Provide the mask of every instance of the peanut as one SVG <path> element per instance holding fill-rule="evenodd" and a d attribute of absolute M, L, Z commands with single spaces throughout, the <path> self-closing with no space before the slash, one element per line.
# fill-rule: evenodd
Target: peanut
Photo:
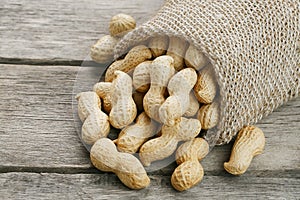
<path fill-rule="evenodd" d="M 141 148 L 139 153 L 140 159 L 144 166 L 150 166 L 151 162 L 164 159 L 171 155 L 176 149 L 178 142 L 183 141 L 191 140 L 199 134 L 201 130 L 201 125 L 198 119 L 188 119 L 183 117 L 173 126 L 162 125 L 161 136 L 150 140 L 143 144 Z"/>
<path fill-rule="evenodd" d="M 118 149 L 118 150 L 122 152 L 133 153 L 137 152 L 139 148 L 146 140 L 155 135 L 159 126 L 157 123 L 152 120 L 143 112 L 138 117 L 135 124 L 128 126 L 121 131 L 118 138 L 116 142 Z"/>
<path fill-rule="evenodd" d="M 144 98 L 143 103 L 146 114 L 151 118 L 157 121 L 158 122 L 160 122 L 159 113 L 159 109 L 165 100 L 164 93 L 165 95 L 166 88 L 169 81 L 172 76 L 174 75 L 175 71 L 173 63 L 173 58 L 169 56 L 160 56 L 153 61 L 149 71 L 150 77 L 150 87 Z"/>
<path fill-rule="evenodd" d="M 118 41 L 118 39 L 109 35 L 106 35 L 101 38 L 92 46 L 90 51 L 91 55 L 91 58 L 96 62 L 100 63 L 104 63 L 112 61 L 113 59 L 114 51 L 113 53 L 114 48 Z"/>
<path fill-rule="evenodd" d="M 208 65 L 208 66 L 201 70 L 198 74 L 198 79 L 196 84 L 194 88 L 196 98 L 197 98 L 200 103 L 208 104 L 213 102 L 217 92 L 217 84 L 215 80 L 213 69 L 211 65 Z"/>
<path fill-rule="evenodd" d="M 111 111 L 109 115 L 109 119 L 112 126 L 119 129 L 126 127 L 128 125 L 133 122 L 137 114 L 137 110 L 136 106 L 132 97 L 132 80 L 130 76 L 124 72 L 120 71 L 115 71 L 116 78 L 112 83 L 112 88 L 113 88 L 111 96 L 111 101 L 112 107 Z"/>
<path fill-rule="evenodd" d="M 189 107 L 190 99 L 189 95 L 195 84 L 197 80 L 197 74 L 194 69 L 190 68 L 187 68 L 180 71 L 173 76 L 170 80 L 168 84 L 168 91 L 170 95 L 161 106 L 159 109 L 159 116 L 162 123 L 167 125 L 170 126 L 175 124 L 175 121 L 179 119 L 186 112 Z"/>
<path fill-rule="evenodd" d="M 165 54 L 168 47 L 168 40 L 169 40 L 168 36 L 157 36 L 159 37 L 155 37 L 151 38 L 148 45 L 151 51 L 154 58 L 161 56 Z"/>
<path fill-rule="evenodd" d="M 125 72 L 128 72 L 136 67 L 136 66 L 145 61 L 151 59 L 152 55 L 151 51 L 145 46 L 144 45 L 140 45 L 131 49 L 127 54 L 124 59 L 117 61 L 110 65 L 106 72 L 105 76 L 105 80 L 106 82 L 110 82 L 115 78 L 114 73 L 117 69 L 118 70 Z"/>
<path fill-rule="evenodd" d="M 97 94 L 103 101 L 103 108 L 106 113 L 109 113 L 111 110 L 111 97 L 112 83 L 108 82 L 98 82 L 100 83 L 96 83 L 93 88 L 93 91 L 97 93 Z"/>
<path fill-rule="evenodd" d="M 77 94 L 76 98 L 78 101 L 78 113 L 79 117 L 83 123 L 82 127 L 81 136 L 83 141 L 87 144 L 92 144 L 98 140 L 99 138 L 106 137 L 108 134 L 110 130 L 110 126 L 107 115 L 101 111 L 101 102 L 98 96 L 95 92 L 83 92 L 78 94 Z"/>
<path fill-rule="evenodd" d="M 184 55 L 185 57 L 186 50 L 188 47 L 188 42 L 185 41 L 180 38 L 176 37 L 170 37 L 169 40 L 169 46 L 167 51 L 167 55 L 171 56 L 174 60 L 174 67 L 176 71 L 180 71 L 184 66 Z"/>
<path fill-rule="evenodd" d="M 152 62 L 153 61 L 146 61 L 141 63 L 134 69 L 133 76 L 133 85 L 136 90 L 136 91 L 141 92 L 143 93 L 148 91 L 150 86 L 150 77 L 149 70 L 151 66 Z"/>
<path fill-rule="evenodd" d="M 116 147 L 110 139 L 106 138 L 102 138 L 97 141 L 91 148 L 90 157 L 92 164 L 98 169 L 105 172 L 112 172 L 116 174 L 123 184 L 132 189 L 141 189 L 146 187 L 150 184 L 150 180 L 145 170 L 139 160 L 131 154 L 118 152 Z"/>
<path fill-rule="evenodd" d="M 230 173 L 234 175 L 240 175 L 246 172 L 254 156 L 258 155 L 262 153 L 265 145 L 265 139 L 263 131 L 257 127 L 253 126 L 247 126 L 240 130 L 233 146 L 229 162 L 225 162 L 224 165 L 225 170 Z"/>
<path fill-rule="evenodd" d="M 218 122 L 219 118 L 219 114 L 218 103 L 214 102 L 211 104 L 203 105 L 199 110 L 197 118 L 201 122 L 202 128 L 202 129 L 207 130 L 212 128 L 216 126 Z"/>
<path fill-rule="evenodd" d="M 189 67 L 193 68 L 198 71 L 204 67 L 208 62 L 208 58 L 199 50 L 193 45 L 190 45 L 186 52 L 185 57 L 185 63 L 187 67 Z"/>
<path fill-rule="evenodd" d="M 175 169 L 172 175 L 171 180 L 172 185 L 175 189 L 179 191 L 183 191 L 188 189 L 194 186 L 200 182 L 203 178 L 204 172 L 202 167 L 199 162 L 208 154 L 209 150 L 209 146 L 207 142 L 202 138 L 194 138 L 194 139 L 186 142 L 179 147 L 176 153 L 176 161 L 179 166 Z"/>
<path fill-rule="evenodd" d="M 124 14 L 121 13 L 112 17 L 110 22 L 109 27 L 110 35 L 117 37 L 122 37 L 130 31 L 136 28 L 136 23 L 135 19 L 132 16 Z"/>
<path fill-rule="evenodd" d="M 198 111 L 200 106 L 198 101 L 195 96 L 193 92 L 190 92 L 189 99 L 189 106 L 187 110 L 184 114 L 183 116 L 187 117 L 191 117 L 195 115 L 196 115 L 196 114 Z"/>

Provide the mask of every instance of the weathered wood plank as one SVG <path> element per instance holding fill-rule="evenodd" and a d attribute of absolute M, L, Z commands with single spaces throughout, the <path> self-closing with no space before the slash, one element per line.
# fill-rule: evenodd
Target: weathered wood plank
<path fill-rule="evenodd" d="M 170 176 L 150 176 L 151 180 L 151 185 L 145 189 L 137 191 L 131 190 L 122 185 L 115 175 L 111 174 L 76 174 L 72 175 L 68 174 L 28 173 L 2 173 L 0 176 L 0 194 L 3 199 L 94 199 L 183 199 L 221 199 L 252 199 L 298 199 L 300 195 L 299 186 L 300 188 L 300 179 L 286 178 L 270 178 L 250 177 L 246 178 L 238 177 L 233 178 L 229 177 L 210 176 L 206 176 L 200 184 L 185 192 L 180 193 L 175 191 L 170 184 Z"/>
<path fill-rule="evenodd" d="M 0 87 L 1 99 L 0 107 L 1 109 L 0 121 L 1 127 L 1 145 L 0 154 L 1 166 L 36 167 L 44 166 L 45 167 L 67 166 L 74 167 L 89 167 L 87 154 L 74 133 L 72 117 L 71 99 L 73 80 L 76 75 L 77 67 L 62 67 L 56 66 L 51 68 L 44 66 L 39 67 L 19 66 L 9 66 L 1 65 Z"/>
<path fill-rule="evenodd" d="M 164 1 L 160 0 L 143 1 L 143 0 L 134 1 L 128 0 L 116 0 L 112 1 L 98 0 L 75 1 L 69 0 L 60 0 L 54 3 L 50 0 L 39 1 L 29 0 L 1 0 L 0 7 L 0 61 L 11 62 L 16 62 L 25 61 L 29 59 L 36 59 L 49 61 L 74 60 L 83 60 L 89 52 L 90 46 L 95 43 L 100 36 L 108 33 L 108 22 L 113 15 L 122 12 L 134 16 L 139 24 L 143 23 L 152 16 L 160 8 Z"/>
<path fill-rule="evenodd" d="M 72 91 L 78 67 L 62 66 L 37 66 L 15 65 L 0 65 L 0 134 L 1 138 L 0 143 L 0 172 L 17 171 L 58 172 L 64 172 L 75 173 L 79 171 L 92 171 L 87 152 L 81 143 L 75 130 L 72 113 Z M 282 172 L 280 177 L 288 177 L 292 174 L 299 173 L 300 167 L 300 151 L 299 147 L 300 139 L 299 135 L 300 125 L 300 99 L 298 98 L 277 110 L 267 118 L 261 121 L 258 126 L 264 130 L 266 137 L 266 146 L 264 154 L 254 159 L 252 164 L 249 169 L 248 175 L 257 175 L 272 174 L 277 176 L 278 171 Z M 223 162 L 229 158 L 230 149 L 230 145 L 215 148 L 211 153 L 204 159 L 202 163 L 207 175 L 225 174 L 223 167 Z M 159 174 L 170 174 L 175 164 L 173 166 L 154 173 Z"/>

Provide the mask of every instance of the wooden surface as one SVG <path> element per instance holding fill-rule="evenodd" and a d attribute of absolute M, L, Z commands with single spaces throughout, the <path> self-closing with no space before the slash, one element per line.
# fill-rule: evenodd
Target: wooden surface
<path fill-rule="evenodd" d="M 216 147 L 211 152 L 202 162 L 205 172 L 204 180 L 198 185 L 187 192 L 179 193 L 172 189 L 170 182 L 170 176 L 175 166 L 174 163 L 163 169 L 150 173 L 151 183 L 150 187 L 139 191 L 132 191 L 123 186 L 113 174 L 100 172 L 93 168 L 89 160 L 89 155 L 78 137 L 74 124 L 72 105 L 72 92 L 81 61 L 87 56 L 90 46 L 102 35 L 107 32 L 107 23 L 112 14 L 123 12 L 133 15 L 141 23 L 151 16 L 162 4 L 163 0 L 147 1 L 131 1 L 127 0 L 109 1 L 98 0 L 80 1 L 61 0 L 56 3 L 49 0 L 42 1 L 22 0 L 2 0 L 0 4 L 0 104 L 0 199 L 113 199 L 117 198 L 126 199 L 236 199 L 299 199 L 300 193 L 300 99 L 298 98 L 281 107 L 257 125 L 265 131 L 266 145 L 264 153 L 254 159 L 247 173 L 239 177 L 231 176 L 224 171 L 223 164 L 229 157 L 231 145 Z"/>
<path fill-rule="evenodd" d="M 36 1 L 32 0 L 1 0 L 0 21 L 0 35 L 1 39 L 0 58 L 7 62 L 46 62 L 50 63 L 53 62 L 68 63 L 84 59 L 89 52 L 90 46 L 97 41 L 101 35 L 108 33 L 108 23 L 113 14 L 117 14 L 121 12 L 129 14 L 136 18 L 138 25 L 150 18 L 159 9 L 164 0 L 155 0 L 147 1 L 139 0 L 135 1 L 123 0 L 103 1 L 105 0 L 87 0 L 81 1 L 63 0 L 59 0 L 55 3 L 51 0 Z"/>

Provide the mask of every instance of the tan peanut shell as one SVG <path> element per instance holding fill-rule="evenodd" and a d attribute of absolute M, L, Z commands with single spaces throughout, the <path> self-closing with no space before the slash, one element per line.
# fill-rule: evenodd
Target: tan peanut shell
<path fill-rule="evenodd" d="M 192 90 L 197 80 L 197 74 L 194 69 L 191 68 L 187 68 L 180 71 L 173 76 L 170 80 L 168 84 L 168 91 L 170 95 L 161 106 L 159 109 L 159 116 L 162 123 L 167 125 L 170 126 L 175 124 L 176 120 L 177 120 L 184 115 L 184 113 L 188 110 L 190 101 L 190 93 Z"/>
<path fill-rule="evenodd" d="M 90 157 L 92 164 L 98 169 L 105 172 L 112 172 L 116 174 L 123 184 L 132 189 L 141 189 L 146 187 L 150 184 L 150 180 L 145 170 L 139 160 L 134 156 L 130 154 L 118 152 L 116 147 L 114 143 L 110 139 L 106 138 L 102 138 L 97 141 L 91 148 Z"/>
<path fill-rule="evenodd" d="M 173 58 L 169 56 L 161 56 L 157 58 L 152 62 L 149 72 L 150 74 L 150 87 L 144 98 L 143 103 L 144 109 L 147 115 L 158 122 L 160 122 L 159 113 L 159 109 L 165 100 L 164 93 L 165 95 L 166 88 L 168 83 L 170 79 L 175 73 Z"/>
<path fill-rule="evenodd" d="M 156 134 L 159 127 L 159 125 L 153 120 L 151 120 L 143 111 L 138 117 L 135 124 L 131 125 L 128 126 L 121 131 L 118 138 L 116 142 L 118 149 L 118 150 L 122 152 L 133 153 L 137 152 L 141 145 L 148 139 Z"/>
<path fill-rule="evenodd" d="M 134 69 L 133 76 L 133 85 L 136 91 L 141 92 L 143 93 L 148 91 L 150 86 L 150 75 L 149 70 L 151 67 L 152 61 L 145 61 L 141 63 Z"/>
<path fill-rule="evenodd" d="M 185 57 L 185 63 L 187 67 L 189 67 L 193 68 L 198 71 L 202 69 L 208 62 L 208 58 L 199 50 L 193 45 L 190 45 L 186 52 Z"/>
<path fill-rule="evenodd" d="M 217 91 L 217 83 L 214 74 L 213 70 L 212 65 L 208 65 L 208 66 L 201 70 L 198 74 L 198 79 L 196 84 L 195 85 L 194 89 L 195 95 L 199 102 L 202 103 L 207 104 L 212 103 L 216 95 Z"/>
<path fill-rule="evenodd" d="M 131 16 L 126 14 L 120 13 L 120 14 L 113 16 L 110 21 L 109 27 L 110 35 L 117 37 L 122 37 L 130 31 L 136 28 L 136 23 L 135 19 Z"/>
<path fill-rule="evenodd" d="M 209 150 L 209 146 L 206 140 L 202 138 L 195 138 L 191 140 L 184 143 L 177 149 L 176 154 L 176 163 L 179 165 L 187 161 L 191 160 L 195 160 L 200 161 L 208 154 Z"/>
<path fill-rule="evenodd" d="M 107 115 L 101 111 L 101 102 L 98 96 L 95 92 L 82 92 L 77 95 L 76 98 L 78 101 L 78 113 L 79 117 L 83 123 L 81 133 L 82 140 L 87 144 L 92 144 L 98 140 L 99 138 L 106 137 L 108 134 L 110 130 L 110 126 Z"/>
<path fill-rule="evenodd" d="M 174 60 L 174 67 L 176 71 L 179 71 L 184 68 L 184 59 L 186 51 L 188 47 L 188 42 L 180 38 L 176 37 L 170 37 L 169 40 L 169 46 L 167 51 L 167 55 L 171 56 Z"/>
<path fill-rule="evenodd" d="M 218 124 L 219 118 L 219 112 L 218 103 L 214 102 L 211 104 L 203 105 L 199 110 L 197 116 L 198 120 L 201 122 L 202 128 L 202 129 L 206 130 L 210 129 L 214 127 Z"/>
<path fill-rule="evenodd" d="M 75 97 L 78 102 L 78 115 L 79 117 L 82 122 L 92 113 L 101 108 L 101 103 L 99 98 L 96 93 L 92 92 L 84 92 L 77 94 L 76 97 Z"/>
<path fill-rule="evenodd" d="M 111 95 L 111 100 L 112 108 L 110 113 L 109 114 L 109 120 L 112 126 L 119 129 L 126 127 L 128 125 L 133 122 L 137 114 L 137 110 L 136 106 L 132 97 L 132 80 L 130 76 L 126 73 L 121 71 L 115 71 L 116 78 L 112 83 L 112 87 L 113 89 Z"/>
<path fill-rule="evenodd" d="M 229 162 L 225 162 L 224 165 L 225 170 L 230 173 L 234 175 L 240 175 L 246 172 L 254 156 L 258 155 L 262 153 L 265 145 L 265 139 L 264 134 L 260 128 L 253 126 L 247 126 L 242 129 L 239 132 L 236 139 L 232 149 L 230 158 Z"/>
<path fill-rule="evenodd" d="M 184 114 L 183 116 L 186 117 L 191 117 L 196 115 L 198 111 L 200 106 L 198 101 L 195 96 L 193 92 L 190 92 L 189 97 L 189 106 L 187 110 Z"/>
<path fill-rule="evenodd" d="M 114 48 L 118 41 L 118 39 L 109 35 L 106 35 L 102 37 L 91 47 L 90 54 L 92 59 L 96 62 L 100 63 L 104 63 L 112 61 L 113 59 L 114 51 L 113 53 Z"/>
<path fill-rule="evenodd" d="M 172 175 L 171 180 L 172 185 L 175 189 L 179 191 L 183 191 L 188 189 L 194 186 L 200 182 L 203 178 L 204 172 L 202 167 L 199 162 L 208 154 L 209 150 L 209 146 L 207 142 L 202 138 L 195 138 L 186 142 L 179 147 L 176 152 L 176 161 L 179 166 L 175 169 Z"/>
<path fill-rule="evenodd" d="M 204 175 L 204 171 L 202 165 L 196 160 L 190 160 L 192 161 L 185 162 L 178 166 L 173 173 L 171 177 L 171 183 L 174 188 L 179 191 L 183 191 L 187 190 L 196 185 L 202 180 Z"/>
<path fill-rule="evenodd" d="M 168 49 L 169 40 L 168 36 L 156 36 L 158 37 L 154 37 L 149 40 L 149 44 L 148 45 L 151 51 L 154 58 L 161 56 L 165 54 L 167 49 Z"/>
<path fill-rule="evenodd" d="M 183 141 L 191 140 L 199 134 L 201 130 L 201 125 L 198 119 L 188 119 L 183 117 L 173 126 L 169 126 L 163 125 L 162 128 L 160 137 L 150 140 L 143 144 L 141 148 L 139 153 L 140 159 L 144 166 L 148 166 L 154 161 L 161 160 L 170 156 L 176 149 L 178 142 Z"/>
<path fill-rule="evenodd" d="M 96 83 L 93 88 L 93 91 L 97 93 L 97 94 L 103 101 L 103 108 L 106 113 L 109 113 L 111 110 L 112 105 L 111 104 L 111 99 L 112 83 L 110 82 L 98 82 L 100 83 Z"/>
<path fill-rule="evenodd" d="M 105 77 L 105 81 L 108 82 L 112 82 L 115 77 L 114 72 L 118 70 L 120 71 L 127 72 L 128 72 L 136 67 L 136 66 L 145 61 L 151 59 L 152 55 L 151 51 L 145 46 L 143 45 L 138 45 L 140 46 L 136 46 L 130 50 L 127 54 L 124 59 L 116 61 L 109 66 L 106 72 Z"/>

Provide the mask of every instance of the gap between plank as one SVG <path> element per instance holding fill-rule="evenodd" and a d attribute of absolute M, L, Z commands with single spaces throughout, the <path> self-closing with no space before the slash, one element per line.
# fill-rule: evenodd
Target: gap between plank
<path fill-rule="evenodd" d="M 0 173 L 43 173 L 67 174 L 106 174 L 107 172 L 100 171 L 93 167 L 67 167 L 63 168 L 59 167 L 53 167 L 49 168 L 45 167 L 30 167 L 10 166 L 5 167 L 0 167 Z M 221 171 L 220 170 L 206 171 L 204 172 L 204 176 L 217 176 L 237 178 L 238 177 L 253 177 L 276 178 L 291 178 L 300 179 L 300 170 L 296 169 L 291 169 L 289 170 L 256 170 L 248 171 L 241 176 L 235 176 L 228 173 L 225 170 Z M 148 172 L 148 175 L 171 176 L 173 171 L 171 168 L 165 170 L 164 169 L 153 172 Z"/>
<path fill-rule="evenodd" d="M 0 57 L 0 64 L 5 64 L 24 65 L 29 65 L 48 66 L 79 66 L 82 64 L 83 60 L 71 60 L 53 59 L 49 60 L 45 59 L 38 59 L 14 58 L 10 58 Z M 84 62 L 89 62 L 88 60 Z M 92 61 L 89 61 L 91 62 L 92 64 Z"/>

